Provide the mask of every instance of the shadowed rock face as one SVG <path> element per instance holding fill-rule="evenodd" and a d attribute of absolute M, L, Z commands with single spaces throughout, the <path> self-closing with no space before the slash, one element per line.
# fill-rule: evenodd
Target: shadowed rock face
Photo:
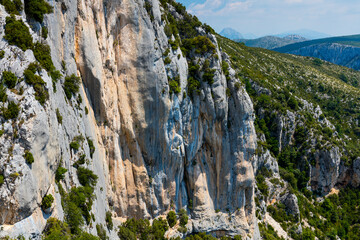
<path fill-rule="evenodd" d="M 64 0 L 67 11 L 61 10 L 61 3 L 55 2 L 54 13 L 46 17 L 45 22 L 49 29 L 48 43 L 51 47 L 54 64 L 59 70 L 63 59 L 67 67 L 64 75 L 77 73 L 81 76 L 83 84 L 82 98 L 90 111 L 89 115 L 67 103 L 60 83 L 57 84 L 57 92 L 53 94 L 50 77 L 44 77 L 51 93 L 48 105 L 44 108 L 36 101 L 29 90 L 30 107 L 35 109 L 34 121 L 43 124 L 41 131 L 35 131 L 34 126 L 26 122 L 27 130 L 36 139 L 43 139 L 41 145 L 35 141 L 29 141 L 32 150 L 36 151 L 36 171 L 27 168 L 21 155 L 26 146 L 19 144 L 19 161 L 29 174 L 22 175 L 14 188 L 21 196 L 5 193 L 0 199 L 14 201 L 3 210 L 1 223 L 13 224 L 31 215 L 38 208 L 42 197 L 51 190 L 56 199 L 55 217 L 63 218 L 59 195 L 54 189 L 54 173 L 61 158 L 65 167 L 69 169 L 64 185 L 66 189 L 78 184 L 76 170 L 72 166 L 78 155 L 68 147 L 74 136 L 80 135 L 94 139 L 96 150 L 94 157 L 89 166 L 99 177 L 93 211 L 99 224 L 103 222 L 106 211 L 111 207 L 114 216 L 121 218 L 153 218 L 165 214 L 172 209 L 186 208 L 192 220 L 188 230 L 247 235 L 252 235 L 257 225 L 255 221 L 253 156 L 256 146 L 253 105 L 244 88 L 235 88 L 235 71 L 231 70 L 227 80 L 221 69 L 221 61 L 229 61 L 226 54 L 220 52 L 215 37 L 200 28 L 199 32 L 209 38 L 216 47 L 216 59 L 211 52 L 204 55 L 192 53 L 201 65 L 208 59 L 211 68 L 216 70 L 212 86 L 203 82 L 199 93 L 191 97 L 184 94 L 187 90 L 188 64 L 180 49 L 170 51 L 171 64 L 164 65 L 163 54 L 170 46 L 164 31 L 165 22 L 161 20 L 161 8 L 157 0 L 152 1 L 154 21 L 151 21 L 142 1 L 125 0 L 121 1 L 110 0 L 106 1 Z M 168 77 L 176 77 L 180 77 L 180 86 L 182 90 L 179 94 L 169 93 Z M 40 232 L 46 221 L 33 214 L 32 218 L 40 221 L 35 228 Z M 63 115 L 63 125 L 57 123 L 55 112 L 57 107 Z M 31 192 L 22 192 L 26 181 L 33 187 Z M 24 67 L 34 60 L 31 51 Z M 84 142 L 84 152 L 90 160 L 88 146 Z M 9 232 L 21 232 L 16 226 Z M 2 187 L 1 191 L 9 191 L 8 187 Z M 22 107 L 26 109 L 25 103 L 19 100 Z M 27 208 L 25 215 L 19 210 Z M 2 39 L 1 44 L 8 46 Z M 25 228 L 33 225 L 26 223 Z"/>

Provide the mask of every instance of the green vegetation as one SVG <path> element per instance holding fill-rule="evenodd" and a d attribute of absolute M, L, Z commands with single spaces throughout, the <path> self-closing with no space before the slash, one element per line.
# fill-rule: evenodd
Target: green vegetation
<path fill-rule="evenodd" d="M 49 218 L 43 232 L 43 238 L 41 239 L 48 240 L 71 240 L 69 239 L 78 240 L 99 240 L 99 238 L 97 237 L 82 231 L 76 234 L 71 234 L 70 228 L 69 228 L 68 224 L 59 220 L 55 218 Z"/>
<path fill-rule="evenodd" d="M 48 35 L 48 30 L 44 25 L 41 29 L 41 34 L 42 38 L 46 39 Z"/>
<path fill-rule="evenodd" d="M 4 177 L 1 173 L 0 176 L 0 188 L 4 183 Z"/>
<path fill-rule="evenodd" d="M 180 81 L 180 77 L 178 76 L 174 77 L 176 78 L 170 79 L 169 80 L 169 85 L 170 91 L 169 89 L 170 94 L 174 93 L 177 94 L 181 92 Z"/>
<path fill-rule="evenodd" d="M 20 107 L 14 102 L 10 101 L 7 108 L 3 108 L 3 116 L 6 120 L 13 119 L 17 118 L 19 114 L 20 110 Z"/>
<path fill-rule="evenodd" d="M 302 233 L 310 238 L 306 239 L 314 239 L 315 234 L 319 239 L 335 239 L 336 235 L 343 239 L 359 239 L 359 234 L 358 236 L 360 213 L 359 209 L 360 203 L 360 190 L 358 189 L 347 188 L 340 191 L 338 195 L 334 194 L 329 196 L 322 202 L 312 202 L 298 194 L 300 213 L 301 211 L 301 218 L 306 220 L 315 231 L 306 230 Z M 292 237 L 296 240 L 302 239 L 294 234 L 293 234 Z"/>
<path fill-rule="evenodd" d="M 186 8 L 181 4 L 171 0 L 162 0 L 161 3 L 165 11 L 163 13 L 162 18 L 166 23 L 164 30 L 166 35 L 170 38 L 169 42 L 171 49 L 175 51 L 180 47 L 183 53 L 183 56 L 187 57 L 189 67 L 188 92 L 189 96 L 192 97 L 200 92 L 201 82 L 202 81 L 212 84 L 214 76 L 215 69 L 211 69 L 209 60 L 205 61 L 204 66 L 200 67 L 194 60 L 195 55 L 200 55 L 205 56 L 206 54 L 210 54 L 215 57 L 215 46 L 207 36 L 201 36 L 196 28 L 201 27 L 208 33 L 215 33 L 213 29 L 207 25 L 200 22 L 197 18 L 186 12 Z M 180 93 L 181 91 L 180 85 L 178 79 L 174 78 L 175 79 L 169 79 L 170 93 Z M 172 61 L 168 56 L 171 50 L 167 48 L 163 55 L 165 58 L 163 63 L 168 64 Z M 173 16 L 174 12 L 170 12 L 168 8 L 169 4 L 173 6 L 177 13 L 183 17 L 179 18 Z"/>
<path fill-rule="evenodd" d="M 51 51 L 49 46 L 45 44 L 38 42 L 36 42 L 34 46 L 34 50 L 33 50 L 35 58 L 39 61 L 41 65 L 45 70 L 50 71 L 54 69 L 54 66 L 51 57 Z"/>
<path fill-rule="evenodd" d="M 90 157 L 93 158 L 93 155 L 95 151 L 95 146 L 92 140 L 90 139 L 92 138 L 87 137 L 87 141 L 89 146 Z"/>
<path fill-rule="evenodd" d="M 150 239 L 165 240 L 164 234 L 168 229 L 167 221 L 161 218 L 157 218 L 159 219 L 154 219 L 152 224 L 151 226 L 149 220 L 145 219 L 146 220 L 142 219 L 137 220 L 133 219 L 129 219 L 119 227 L 118 235 L 120 239 L 133 240 L 138 240 L 136 239 L 145 240 Z"/>
<path fill-rule="evenodd" d="M 35 91 L 35 99 L 39 101 L 40 104 L 44 105 L 46 101 L 49 97 L 49 95 L 46 88 L 46 84 L 40 76 L 39 76 L 35 74 L 41 70 L 40 66 L 36 63 L 30 63 L 28 67 L 24 72 L 25 82 L 33 87 Z"/>
<path fill-rule="evenodd" d="M 42 200 L 41 206 L 43 210 L 45 210 L 51 208 L 52 205 L 54 201 L 54 197 L 50 194 L 49 194 L 45 196 Z"/>
<path fill-rule="evenodd" d="M 26 149 L 24 156 L 25 160 L 27 164 L 32 164 L 34 162 L 34 158 L 31 152 L 27 150 Z"/>
<path fill-rule="evenodd" d="M 181 209 L 179 212 L 179 214 L 180 226 L 185 227 L 185 226 L 188 222 L 188 217 L 187 213 L 185 209 Z"/>
<path fill-rule="evenodd" d="M 17 83 L 18 79 L 15 74 L 9 71 L 3 71 L 2 80 L 5 85 L 9 88 L 11 88 L 9 89 L 15 88 L 15 87 Z"/>
<path fill-rule="evenodd" d="M 210 41 L 210 39 L 204 36 L 198 36 L 191 39 L 186 39 L 183 41 L 183 45 L 186 50 L 187 48 L 187 52 L 190 51 L 194 50 L 195 52 L 195 53 L 203 55 L 209 52 L 211 53 L 215 53 L 215 49 L 216 49 L 215 45 Z"/>
<path fill-rule="evenodd" d="M 33 49 L 34 55 L 37 60 L 46 71 L 48 71 L 48 72 L 52 79 L 54 90 L 55 93 L 56 91 L 56 87 L 55 83 L 62 77 L 60 71 L 56 70 L 51 57 L 51 50 L 49 46 L 49 45 L 43 43 L 37 42 L 36 44 L 35 42 Z M 43 29 L 42 31 L 47 31 L 45 27 L 45 30 Z"/>
<path fill-rule="evenodd" d="M 98 177 L 90 170 L 83 167 L 79 167 L 77 170 L 77 173 L 80 184 L 84 186 L 94 187 L 96 185 Z"/>
<path fill-rule="evenodd" d="M 28 49 L 32 48 L 33 44 L 32 42 L 33 40 L 28 28 L 24 23 L 22 20 L 16 20 L 15 16 L 11 15 L 13 16 L 7 17 L 6 16 L 5 34 L 4 39 L 7 40 L 10 45 L 14 45 L 17 46 L 24 51 Z"/>
<path fill-rule="evenodd" d="M 5 55 L 5 51 L 4 50 L 0 50 L 0 60 L 4 58 Z"/>
<path fill-rule="evenodd" d="M 176 213 L 174 211 L 170 211 L 167 215 L 167 221 L 170 227 L 171 228 L 175 226 L 177 222 L 177 220 Z"/>
<path fill-rule="evenodd" d="M 57 107 L 56 112 L 57 120 L 59 124 L 62 124 L 62 119 L 63 119 L 61 114 L 60 113 L 59 109 Z"/>
<path fill-rule="evenodd" d="M 353 219 L 359 219 L 358 207 L 360 202 L 351 199 L 358 199 L 359 190 L 342 190 L 337 198 L 334 194 L 322 203 L 312 200 L 313 193 L 306 188 L 310 177 L 309 164 L 315 164 L 315 156 L 321 151 L 326 151 L 334 147 L 339 147 L 346 165 L 351 165 L 353 160 L 360 155 L 360 150 L 356 147 L 360 144 L 358 132 L 358 123 L 353 121 L 360 118 L 360 92 L 357 79 L 360 79 L 360 73 L 349 69 L 316 59 L 282 54 L 262 49 L 249 48 L 243 45 L 218 36 L 218 42 L 221 48 L 229 54 L 232 66 L 236 70 L 238 78 L 242 81 L 254 104 L 256 116 L 255 125 L 256 131 L 259 137 L 265 137 L 265 141 L 258 141 L 258 151 L 268 149 L 277 160 L 280 168 L 280 176 L 290 184 L 289 193 L 295 193 L 299 201 L 300 217 L 289 214 L 283 204 L 277 203 L 269 206 L 267 210 L 275 220 L 279 222 L 284 229 L 294 239 L 313 239 L 317 237 L 321 239 L 335 239 L 336 234 L 342 239 L 356 239 L 354 232 L 358 230 L 358 222 Z M 280 118 L 285 117 L 290 111 L 296 114 L 296 128 L 290 144 L 280 149 L 278 136 L 279 128 L 278 123 Z M 265 179 L 273 177 L 262 168 L 256 176 L 257 186 L 263 198 L 268 198 L 270 192 Z M 272 227 L 260 224 L 260 231 L 263 239 L 279 239 Z M 297 236 L 296 229 L 298 224 L 304 220 L 315 230 L 303 227 L 303 234 Z M 316 120 L 313 109 L 319 105 L 324 113 Z M 336 128 L 336 132 L 323 123 L 325 116 Z M 269 91 L 257 92 L 255 85 Z M 303 100 L 312 104 L 314 108 L 309 108 Z M 271 183 L 276 183 L 275 179 L 270 179 Z M 315 142 L 310 141 L 313 135 Z M 227 69 L 224 65 L 223 71 Z"/>
<path fill-rule="evenodd" d="M 0 102 L 6 102 L 7 100 L 6 88 L 3 86 L 2 82 L 0 82 Z"/>
<path fill-rule="evenodd" d="M 0 4 L 2 4 L 4 6 L 7 13 L 12 14 L 20 15 L 20 13 L 23 9 L 23 6 L 21 0 L 0 0 Z"/>
<path fill-rule="evenodd" d="M 110 231 L 111 230 L 113 229 L 112 215 L 110 211 L 108 211 L 107 210 L 105 219 L 107 227 Z"/>
<path fill-rule="evenodd" d="M 70 101 L 73 94 L 74 96 L 79 90 L 80 86 L 80 77 L 78 77 L 74 74 L 73 74 L 70 76 L 65 77 L 64 89 L 65 93 L 65 94 Z"/>
<path fill-rule="evenodd" d="M 43 22 L 44 15 L 47 14 L 48 14 L 53 12 L 53 7 L 44 0 L 24 0 L 25 8 L 25 12 L 28 17 L 33 19 L 41 23 Z"/>
<path fill-rule="evenodd" d="M 72 141 L 70 144 L 70 148 L 76 151 L 79 150 L 80 147 L 80 143 L 77 141 Z"/>
<path fill-rule="evenodd" d="M 90 170 L 79 168 L 77 172 L 78 173 L 79 181 L 82 185 L 81 187 L 75 187 L 71 188 L 70 192 L 66 193 L 61 184 L 57 183 L 62 200 L 62 205 L 64 209 L 65 213 L 65 222 L 69 225 L 71 233 L 77 235 L 82 235 L 81 227 L 84 223 L 84 218 L 86 222 L 89 225 L 92 219 L 90 212 L 92 207 L 94 196 L 94 188 L 97 182 L 97 176 Z M 58 168 L 59 175 L 62 176 L 57 179 L 63 179 L 63 175 L 65 171 L 61 170 L 61 168 Z"/>
<path fill-rule="evenodd" d="M 62 167 L 58 167 L 56 171 L 55 178 L 56 181 L 58 182 L 64 179 L 65 178 L 65 174 L 67 171 L 67 169 Z"/>

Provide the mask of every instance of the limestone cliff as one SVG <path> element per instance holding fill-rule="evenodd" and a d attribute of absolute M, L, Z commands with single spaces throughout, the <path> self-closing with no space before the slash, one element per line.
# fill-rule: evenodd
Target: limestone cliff
<path fill-rule="evenodd" d="M 198 53 L 192 50 L 186 57 L 178 47 L 172 47 L 164 30 L 166 26 L 164 7 L 156 0 L 149 2 L 128 0 L 120 1 L 84 1 L 66 0 L 53 2 L 54 12 L 45 16 L 44 24 L 48 29 L 47 40 L 41 40 L 39 23 L 31 22 L 31 31 L 34 41 L 45 41 L 51 47 L 51 56 L 56 68 L 61 69 L 64 76 L 75 74 L 81 77 L 82 83 L 80 93 L 82 101 L 74 98 L 67 100 L 62 87 L 63 78 L 54 85 L 44 69 L 39 72 L 45 82 L 50 96 L 44 106 L 35 100 L 33 88 L 24 82 L 19 83 L 15 89 L 23 89 L 23 93 L 7 90 L 8 98 L 19 104 L 22 113 L 10 123 L 2 119 L 4 133 L 1 137 L 1 168 L 5 181 L 0 190 L 0 220 L 3 227 L 2 235 L 39 236 L 49 215 L 42 214 L 40 209 L 41 199 L 50 192 L 55 196 L 55 208 L 50 215 L 63 219 L 60 192 L 53 179 L 59 164 L 68 170 L 61 184 L 67 190 L 79 184 L 73 165 L 84 153 L 89 160 L 86 166 L 97 174 L 99 179 L 95 189 L 96 198 L 92 211 L 95 215 L 94 225 L 87 230 L 95 234 L 95 223 L 104 224 L 105 212 L 110 210 L 114 219 L 139 218 L 154 218 L 165 214 L 170 210 L 186 209 L 191 219 L 188 225 L 189 232 L 199 232 L 226 233 L 232 235 L 253 236 L 256 228 L 254 197 L 254 172 L 252 164 L 256 146 L 256 136 L 253 123 L 254 117 L 252 102 L 243 87 L 234 86 L 239 81 L 230 67 L 225 77 L 221 62 L 229 62 L 228 57 L 218 48 L 216 37 L 200 26 L 196 29 L 198 35 L 207 37 L 215 47 L 213 52 Z M 0 48 L 5 50 L 5 56 L 1 61 L 0 70 L 15 72 L 17 77 L 22 78 L 24 70 L 35 60 L 32 50 L 23 52 L 3 39 L 5 32 L 1 32 Z M 213 70 L 213 83 L 201 81 L 201 86 L 194 94 L 188 91 L 189 60 Z M 78 152 L 68 145 L 78 136 L 92 139 L 96 150 L 92 158 L 87 141 L 83 141 Z M 35 161 L 32 165 L 25 164 L 24 150 L 32 151 Z M 177 77 L 181 91 L 172 92 L 169 82 Z M 168 3 L 169 12 L 177 19 L 184 18 Z M 5 25 L 6 12 L 0 4 L 1 26 Z M 62 116 L 62 124 L 57 121 L 57 110 Z M 167 50 L 170 62 L 163 56 Z M 23 11 L 21 17 L 26 24 L 26 17 Z M 151 8 L 147 10 L 145 4 L 150 4 Z M 19 132 L 15 138 L 14 131 Z M 113 231 L 112 238 L 117 237 Z"/>
<path fill-rule="evenodd" d="M 262 49 L 249 48 L 219 36 L 211 28 L 186 12 L 184 7 L 171 0 L 61 0 L 57 1 L 25 0 L 25 12 L 11 0 L 1 1 L 0 10 L 0 237 L 22 235 L 27 238 L 41 239 L 53 217 L 69 223 L 69 235 L 87 232 L 105 239 L 118 239 L 118 226 L 130 218 L 153 220 L 165 216 L 171 211 L 184 212 L 190 217 L 186 227 L 176 224 L 165 233 L 166 238 L 183 238 L 193 233 L 205 232 L 220 237 L 225 235 L 245 239 L 259 239 L 270 234 L 288 239 L 307 236 L 308 232 L 321 227 L 316 236 L 325 239 L 329 215 L 314 212 L 329 195 L 338 193 L 340 188 L 349 186 L 358 187 L 360 183 L 359 137 L 360 131 L 359 89 L 355 87 L 360 74 L 343 67 L 307 58 L 281 54 Z M 30 1 L 46 5 L 44 16 L 29 13 L 28 5 Z M 18 33 L 17 29 L 24 31 L 13 39 L 9 35 Z M 10 10 L 19 15 L 9 15 Z M 30 43 L 23 39 L 33 39 Z"/>

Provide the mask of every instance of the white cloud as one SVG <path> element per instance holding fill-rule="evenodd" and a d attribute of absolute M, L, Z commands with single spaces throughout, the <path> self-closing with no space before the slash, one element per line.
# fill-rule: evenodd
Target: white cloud
<path fill-rule="evenodd" d="M 354 23 L 360 22 L 360 0 L 262 0 L 177 0 L 181 2 L 188 2 L 188 10 L 193 14 L 199 17 L 199 19 L 207 23 L 220 32 L 222 28 L 231 27 L 242 33 L 250 32 L 259 35 L 271 34 L 300 29 L 309 29 L 334 35 L 356 34 L 360 34 L 360 26 Z"/>
<path fill-rule="evenodd" d="M 253 0 L 242 0 L 244 1 L 236 0 L 206 0 L 204 3 L 200 4 L 193 3 L 188 8 L 191 13 L 200 16 L 220 16 L 232 13 L 243 11 L 249 9 L 249 6 L 252 4 Z"/>

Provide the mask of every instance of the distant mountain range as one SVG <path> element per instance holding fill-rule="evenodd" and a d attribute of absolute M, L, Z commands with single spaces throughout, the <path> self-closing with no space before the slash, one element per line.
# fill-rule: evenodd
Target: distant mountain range
<path fill-rule="evenodd" d="M 271 36 L 267 36 L 255 39 L 237 39 L 234 41 L 246 43 L 245 44 L 246 46 L 253 47 L 258 47 L 268 49 L 272 49 L 277 48 L 294 43 L 300 42 L 304 41 L 308 40 L 299 35 L 287 35 L 289 36 L 281 37 Z"/>
<path fill-rule="evenodd" d="M 331 37 L 331 35 L 315 31 L 306 29 L 299 29 L 301 30 L 297 30 L 285 32 L 278 34 L 277 34 L 273 36 L 281 37 L 285 37 L 289 35 L 299 35 L 307 39 L 313 40 L 316 39 L 326 38 Z"/>
<path fill-rule="evenodd" d="M 236 39 L 240 39 L 244 38 L 239 32 L 231 28 L 225 28 L 220 32 L 220 36 L 221 35 L 227 38 L 232 40 Z"/>
<path fill-rule="evenodd" d="M 301 29 L 299 30 L 289 31 L 278 34 L 271 34 L 267 36 L 262 36 L 265 37 L 272 36 L 276 37 L 283 38 L 290 35 L 295 35 L 302 36 L 303 38 L 311 40 L 325 38 L 331 37 L 331 35 L 311 30 L 305 29 Z M 229 28 L 224 28 L 220 33 L 220 35 L 232 40 L 242 39 L 253 40 L 251 39 L 262 38 L 250 33 L 241 33 L 234 29 L 227 27 Z"/>
<path fill-rule="evenodd" d="M 340 65 L 355 69 L 356 70 L 360 70 L 360 35 L 353 35 L 349 36 L 334 37 L 307 41 L 290 44 L 279 48 L 272 49 L 283 53 L 287 53 L 304 56 L 314 57 L 334 63 Z"/>

